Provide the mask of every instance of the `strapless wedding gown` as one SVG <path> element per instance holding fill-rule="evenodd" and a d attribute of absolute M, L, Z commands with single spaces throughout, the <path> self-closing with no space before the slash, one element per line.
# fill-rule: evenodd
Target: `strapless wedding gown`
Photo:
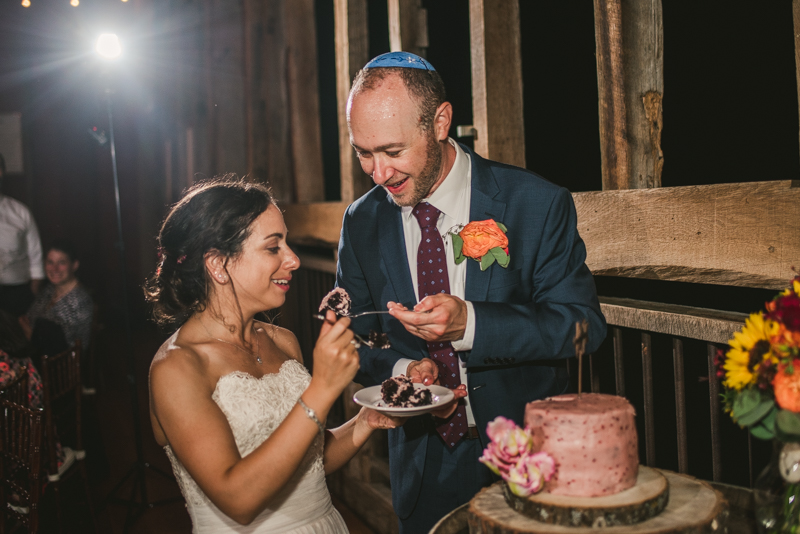
<path fill-rule="evenodd" d="M 309 449 L 295 474 L 264 511 L 249 525 L 238 524 L 217 508 L 202 491 L 174 454 L 168 444 L 165 448 L 191 517 L 195 534 L 218 533 L 249 533 L 344 534 L 348 532 L 342 517 L 332 505 L 325 481 L 322 455 L 323 451 L 323 437 L 319 434 Z M 246 456 L 267 439 L 287 416 L 310 382 L 310 376 L 303 365 L 295 360 L 291 359 L 283 363 L 278 373 L 266 375 L 259 379 L 246 373 L 237 371 L 223 376 L 219 379 L 212 397 L 228 419 L 241 457 Z"/>

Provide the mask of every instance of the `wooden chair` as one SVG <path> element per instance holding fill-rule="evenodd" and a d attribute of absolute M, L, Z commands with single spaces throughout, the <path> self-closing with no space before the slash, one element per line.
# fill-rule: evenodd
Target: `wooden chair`
<path fill-rule="evenodd" d="M 24 366 L 19 369 L 19 375 L 6 385 L 0 388 L 0 399 L 9 400 L 23 407 L 29 407 L 28 374 L 27 367 Z"/>
<path fill-rule="evenodd" d="M 82 391 L 80 367 L 80 343 L 76 342 L 74 347 L 56 355 L 43 357 L 42 370 L 44 397 L 45 437 L 47 448 L 47 469 L 49 484 L 54 489 L 59 528 L 62 524 L 62 516 L 60 484 L 77 473 L 81 476 L 86 496 L 86 500 L 95 530 L 96 526 L 93 507 L 84 460 L 85 454 L 82 444 L 81 417 L 81 403 Z M 71 436 L 74 449 L 64 448 L 67 457 L 62 466 L 58 466 L 56 451 L 56 435 L 62 437 Z"/>
<path fill-rule="evenodd" d="M 0 533 L 6 532 L 6 524 L 9 519 L 14 527 L 27 527 L 26 532 L 35 533 L 38 528 L 38 505 L 41 492 L 42 473 L 41 466 L 42 421 L 43 417 L 42 410 L 33 410 L 6 399 L 0 399 Z"/>
<path fill-rule="evenodd" d="M 93 306 L 93 310 L 89 346 L 82 351 L 83 359 L 82 371 L 83 375 L 83 386 L 82 390 L 84 395 L 95 395 L 98 382 L 103 382 L 97 367 L 96 353 L 97 354 L 98 335 L 103 328 L 103 324 L 99 320 L 99 305 L 95 302 Z"/>

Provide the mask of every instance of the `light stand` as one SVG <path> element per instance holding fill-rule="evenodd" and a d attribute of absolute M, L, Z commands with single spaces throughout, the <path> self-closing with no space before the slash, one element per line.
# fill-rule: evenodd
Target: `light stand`
<path fill-rule="evenodd" d="M 113 176 L 118 238 L 116 245 L 118 250 L 122 282 L 122 297 L 123 319 L 126 337 L 126 352 L 129 363 L 127 379 L 129 384 L 136 456 L 134 464 L 110 492 L 104 504 L 123 504 L 128 506 L 124 528 L 124 532 L 128 531 L 131 525 L 145 512 L 155 506 L 181 501 L 181 496 L 154 502 L 149 501 L 146 486 L 146 473 L 150 470 L 170 480 L 175 480 L 171 475 L 146 462 L 144 458 L 140 411 L 136 375 L 136 363 L 132 348 L 132 335 L 128 305 L 127 285 L 125 273 L 125 251 L 121 217 L 121 210 L 112 107 L 112 98 L 113 90 L 106 88 L 110 148 Z M 133 481 L 130 497 L 126 499 L 114 496 L 131 477 Z M 110 49 L 117 52 L 112 56 L 103 54 L 101 47 L 102 40 L 110 34 L 104 34 L 98 42 L 98 52 L 111 58 L 119 54 L 119 45 L 115 35 L 116 47 Z"/>

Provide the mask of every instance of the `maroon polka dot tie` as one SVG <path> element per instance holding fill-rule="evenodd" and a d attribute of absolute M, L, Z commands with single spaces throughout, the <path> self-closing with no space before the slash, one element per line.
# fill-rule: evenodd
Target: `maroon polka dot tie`
<path fill-rule="evenodd" d="M 420 224 L 422 234 L 417 257 L 417 276 L 419 299 L 439 293 L 450 293 L 449 279 L 444 244 L 437 227 L 440 211 L 426 202 L 421 202 L 414 208 L 412 213 Z M 461 384 L 458 358 L 450 342 L 428 342 L 427 346 L 431 359 L 437 363 L 439 383 L 443 386 L 453 389 Z M 467 432 L 466 407 L 460 402 L 458 407 L 452 416 L 437 427 L 437 432 L 448 448 L 454 448 Z"/>

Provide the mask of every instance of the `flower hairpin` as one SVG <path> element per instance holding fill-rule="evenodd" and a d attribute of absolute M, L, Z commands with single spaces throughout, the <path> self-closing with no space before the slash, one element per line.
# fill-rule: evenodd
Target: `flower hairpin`
<path fill-rule="evenodd" d="M 177 264 L 182 264 L 185 259 L 186 259 L 186 254 L 182 255 L 177 259 Z"/>

